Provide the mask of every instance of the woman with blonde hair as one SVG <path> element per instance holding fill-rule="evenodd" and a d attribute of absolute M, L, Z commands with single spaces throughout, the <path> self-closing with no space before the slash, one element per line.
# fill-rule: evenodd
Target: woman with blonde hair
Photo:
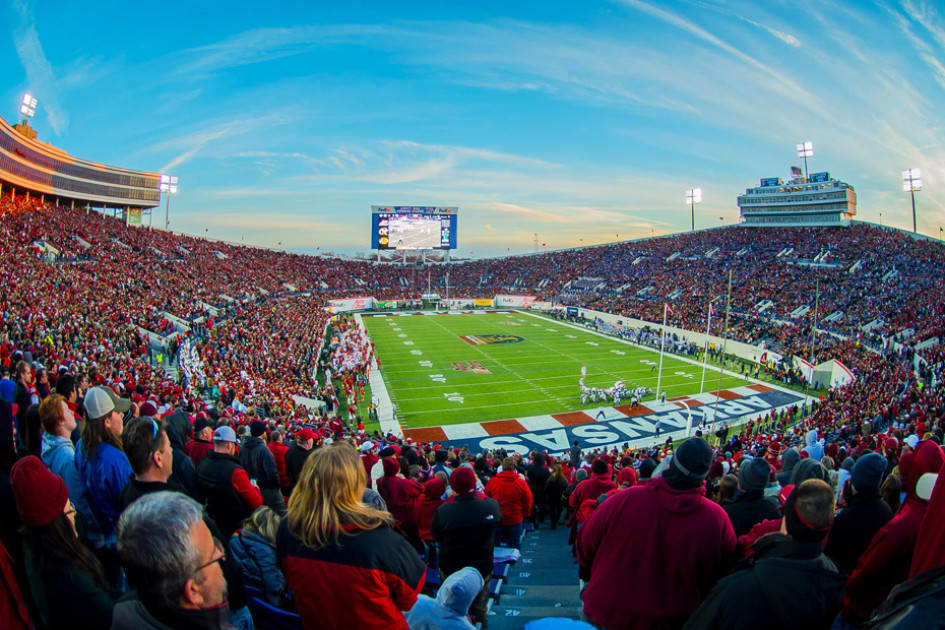
<path fill-rule="evenodd" d="M 411 609 L 424 585 L 425 567 L 417 552 L 394 529 L 391 515 L 364 504 L 362 498 L 366 485 L 365 471 L 357 452 L 350 444 L 341 442 L 319 449 L 307 459 L 289 503 L 287 517 L 280 523 L 276 539 L 276 554 L 305 628 L 339 629 L 357 627 L 361 630 L 376 629 L 383 630 L 408 628 L 402 612 Z"/>

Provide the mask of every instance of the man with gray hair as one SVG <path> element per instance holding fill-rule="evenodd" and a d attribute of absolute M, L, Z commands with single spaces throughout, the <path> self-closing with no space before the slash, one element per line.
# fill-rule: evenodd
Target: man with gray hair
<path fill-rule="evenodd" d="M 122 515 L 116 530 L 118 549 L 129 584 L 136 590 L 121 600 L 115 609 L 112 630 L 191 628 L 231 630 L 228 620 L 227 585 L 221 567 L 226 557 L 222 544 L 214 538 L 204 521 L 202 507 L 184 494 L 173 492 L 158 492 L 143 496 L 128 507 Z"/>

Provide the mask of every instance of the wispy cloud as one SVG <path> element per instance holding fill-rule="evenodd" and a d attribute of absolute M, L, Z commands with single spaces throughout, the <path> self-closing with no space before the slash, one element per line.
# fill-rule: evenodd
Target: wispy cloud
<path fill-rule="evenodd" d="M 45 55 L 36 27 L 32 2 L 28 0 L 14 0 L 12 5 L 19 21 L 13 31 L 13 39 L 19 60 L 25 71 L 30 89 L 42 99 L 42 107 L 54 132 L 58 136 L 67 129 L 69 124 L 69 115 L 60 107 L 58 83 L 51 64 Z"/>

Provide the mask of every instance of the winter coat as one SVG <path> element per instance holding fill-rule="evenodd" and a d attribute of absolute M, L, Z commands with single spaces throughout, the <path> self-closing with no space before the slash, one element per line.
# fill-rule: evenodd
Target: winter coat
<path fill-rule="evenodd" d="M 730 520 L 721 507 L 704 497 L 704 487 L 676 490 L 663 477 L 655 477 L 645 485 L 635 486 L 617 493 L 602 503 L 580 530 L 577 541 L 578 562 L 591 571 L 591 578 L 583 594 L 584 612 L 594 623 L 609 628 L 645 629 L 678 627 L 692 614 L 717 581 L 732 565 L 736 541 Z"/>
<path fill-rule="evenodd" d="M 288 519 L 283 519 L 279 527 L 276 543 L 276 554 L 306 630 L 346 630 L 350 628 L 361 630 L 408 630 L 402 611 L 412 608 L 425 583 L 425 566 L 419 556 L 402 535 L 385 526 L 370 530 L 358 530 L 346 526 L 346 535 L 339 535 L 338 544 L 331 543 L 317 550 L 307 547 L 288 531 Z"/>
<path fill-rule="evenodd" d="M 134 473 L 124 452 L 108 443 L 100 443 L 91 459 L 86 459 L 82 440 L 76 445 L 75 464 L 80 476 L 87 490 L 87 498 L 100 530 L 106 539 L 106 544 L 111 546 L 115 544 L 114 531 L 120 515 L 120 494 Z"/>
<path fill-rule="evenodd" d="M 775 500 L 764 496 L 763 491 L 752 491 L 742 493 L 736 496 L 733 502 L 723 508 L 731 520 L 736 537 L 747 534 L 755 525 L 765 520 L 781 519 Z"/>
<path fill-rule="evenodd" d="M 781 534 L 772 534 L 754 544 L 752 557 L 739 563 L 731 574 L 721 580 L 686 623 L 683 630 L 753 630 L 760 628 L 773 630 L 803 628 L 807 630 L 829 629 L 840 608 L 845 576 L 822 552 L 822 543 L 801 543 Z"/>
<path fill-rule="evenodd" d="M 889 507 L 876 489 L 871 492 L 853 494 L 847 507 L 838 513 L 833 522 L 826 546 L 825 553 L 834 560 L 841 569 L 848 574 L 852 573 L 860 556 L 866 551 L 876 533 L 892 519 L 893 515 Z"/>
<path fill-rule="evenodd" d="M 415 517 L 419 533 L 421 539 L 429 542 L 433 542 L 434 538 L 430 530 L 430 526 L 435 513 L 438 507 L 444 502 L 442 498 L 446 491 L 446 482 L 438 478 L 433 478 L 426 482 L 423 488 L 423 494 L 419 498 L 416 504 L 416 513 Z"/>
<path fill-rule="evenodd" d="M 249 437 L 245 439 L 239 454 L 240 463 L 246 471 L 251 480 L 255 479 L 260 490 L 280 489 L 280 482 L 273 455 L 266 446 L 262 439 Z"/>
<path fill-rule="evenodd" d="M 447 575 L 466 567 L 475 567 L 485 577 L 493 572 L 494 542 L 495 533 L 502 524 L 502 512 L 499 504 L 495 499 L 477 497 L 475 493 L 466 495 L 454 495 L 451 500 L 438 507 L 430 524 L 430 530 L 434 538 L 439 544 L 439 566 Z"/>
<path fill-rule="evenodd" d="M 172 610 L 157 610 L 153 615 L 137 597 L 136 593 L 132 591 L 120 600 L 115 609 L 111 630 L 235 630 L 227 621 L 230 609 L 226 603 L 213 609 L 191 610 L 176 609 Z"/>
<path fill-rule="evenodd" d="M 193 439 L 186 443 L 184 449 L 185 453 L 192 461 L 195 467 L 211 452 L 213 451 L 213 442 L 197 439 Z"/>
<path fill-rule="evenodd" d="M 286 580 L 278 565 L 274 545 L 257 534 L 242 531 L 231 536 L 229 544 L 229 552 L 239 564 L 245 581 L 245 585 L 258 589 L 263 592 L 267 603 L 277 607 L 283 604 L 286 587 Z"/>
<path fill-rule="evenodd" d="M 287 488 L 291 485 L 287 474 L 285 456 L 289 447 L 281 442 L 272 442 L 267 446 L 273 456 L 281 488 Z"/>
<path fill-rule="evenodd" d="M 70 500 L 82 519 L 86 530 L 86 537 L 94 544 L 100 542 L 101 534 L 96 517 L 92 511 L 87 498 L 87 491 L 76 466 L 76 456 L 75 447 L 70 439 L 44 432 L 42 439 L 42 460 L 52 472 L 62 478 L 66 485 Z"/>
<path fill-rule="evenodd" d="M 471 605 L 483 588 L 483 579 L 479 572 L 469 566 L 448 576 L 443 582 L 434 599 L 425 595 L 420 595 L 415 605 L 405 616 L 411 630 L 471 630 L 475 628 L 466 616 Z"/>
<path fill-rule="evenodd" d="M 519 524 L 529 517 L 532 508 L 533 500 L 529 486 L 519 475 L 515 470 L 500 472 L 486 484 L 485 491 L 486 495 L 497 500 L 502 510 L 502 525 L 509 526 Z"/>
<path fill-rule="evenodd" d="M 535 463 L 525 467 L 528 485 L 532 493 L 533 501 L 537 504 L 545 504 L 545 486 L 547 481 L 551 475 L 551 471 L 543 465 Z"/>
<path fill-rule="evenodd" d="M 27 549 L 25 553 L 25 567 L 29 583 L 31 595 L 47 630 L 97 630 L 110 627 L 115 605 L 109 596 L 108 592 L 95 583 L 88 574 L 72 566 L 60 566 L 43 574 L 40 573 L 31 552 Z"/>
<path fill-rule="evenodd" d="M 866 551 L 859 559 L 847 583 L 842 612 L 845 622 L 858 626 L 866 621 L 872 612 L 889 594 L 895 585 L 908 579 L 918 532 L 928 503 L 916 496 L 916 483 L 924 473 L 939 473 L 945 459 L 939 446 L 932 441 L 920 443 L 915 451 L 909 475 L 905 502 L 892 520 L 877 532 Z"/>
<path fill-rule="evenodd" d="M 616 484 L 612 481 L 609 473 L 592 473 L 587 479 L 579 483 L 569 497 L 569 506 L 576 512 L 584 501 L 590 499 L 597 500 L 601 494 L 605 494 L 611 490 L 617 488 Z"/>
<path fill-rule="evenodd" d="M 378 480 L 377 487 L 378 492 L 387 504 L 389 513 L 400 523 L 410 525 L 416 524 L 415 506 L 423 491 L 423 486 L 417 481 L 405 478 L 395 474 L 390 475 L 386 475 Z"/>
<path fill-rule="evenodd" d="M 169 417 L 166 426 L 166 433 L 168 437 L 173 451 L 172 474 L 169 480 L 179 486 L 188 496 L 203 504 L 203 496 L 200 490 L 196 475 L 195 464 L 187 454 L 184 449 L 185 436 L 189 433 L 190 426 L 188 417 L 182 413 L 176 413 Z"/>
<path fill-rule="evenodd" d="M 820 461 L 824 455 L 823 445 L 821 441 L 818 442 L 817 431 L 813 429 L 807 433 L 805 437 L 806 446 L 804 448 L 807 452 L 810 458 L 815 460 Z"/>

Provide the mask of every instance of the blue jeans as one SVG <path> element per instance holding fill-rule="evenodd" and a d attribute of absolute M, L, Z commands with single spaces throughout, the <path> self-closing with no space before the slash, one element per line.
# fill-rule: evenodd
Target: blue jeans
<path fill-rule="evenodd" d="M 520 544 L 524 521 L 514 525 L 502 525 L 496 532 L 494 541 L 496 546 L 502 546 L 503 541 L 507 542 L 506 546 L 511 548 L 520 549 Z"/>

